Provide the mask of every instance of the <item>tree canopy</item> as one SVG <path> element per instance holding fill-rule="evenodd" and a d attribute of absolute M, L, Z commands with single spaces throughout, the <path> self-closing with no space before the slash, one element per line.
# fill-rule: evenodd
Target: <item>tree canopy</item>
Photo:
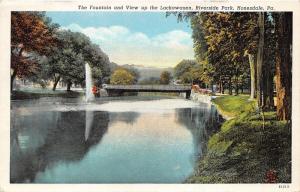
<path fill-rule="evenodd" d="M 92 71 L 93 79 L 100 80 L 105 77 L 109 76 L 110 73 L 108 56 L 100 49 L 98 45 L 93 44 L 88 37 L 81 33 L 77 33 L 69 31 L 60 31 L 58 34 L 59 40 L 63 46 L 59 47 L 54 47 L 52 50 L 52 56 L 48 57 L 48 61 L 45 65 L 45 69 L 48 73 L 48 77 L 50 77 L 56 82 L 61 79 L 65 82 L 69 84 L 83 84 L 85 79 L 85 63 L 89 63 L 91 67 Z M 53 89 L 55 90 L 55 86 Z"/>
<path fill-rule="evenodd" d="M 192 69 L 196 67 L 198 65 L 196 61 L 192 60 L 183 60 L 177 64 L 174 69 L 174 74 L 177 79 L 181 80 L 182 83 L 192 83 L 193 79 L 192 73 Z"/>
<path fill-rule="evenodd" d="M 277 95 L 277 114 L 279 119 L 290 119 L 291 103 L 291 49 L 286 48 L 291 46 L 292 17 L 290 13 L 245 12 L 204 12 L 198 13 L 195 12 L 191 13 L 176 13 L 179 20 L 190 19 L 193 32 L 194 48 L 196 60 L 200 67 L 186 62 L 186 64 L 178 64 L 175 68 L 175 74 L 178 79 L 189 79 L 192 83 L 196 78 L 211 84 L 219 84 L 219 89 L 222 93 L 225 87 L 228 89 L 231 95 L 235 88 L 235 94 L 239 94 L 239 89 L 248 88 L 251 90 L 251 99 L 257 99 L 259 109 L 264 110 L 271 110 L 274 106 L 273 98 L 274 76 L 276 80 L 275 82 Z M 192 71 L 194 71 L 195 76 L 193 78 Z M 188 80 L 183 81 L 188 82 Z"/>
<path fill-rule="evenodd" d="M 58 28 L 58 24 L 53 24 L 50 19 L 46 17 L 44 12 L 12 12 L 11 17 L 11 67 L 12 71 L 11 80 L 11 87 L 13 84 L 13 82 L 16 76 L 20 77 L 27 77 L 33 74 L 38 72 L 40 66 L 38 61 L 40 55 L 47 55 L 51 54 L 50 48 L 54 46 L 58 46 L 56 32 Z"/>
<path fill-rule="evenodd" d="M 166 71 L 163 71 L 160 76 L 160 84 L 169 84 L 171 80 L 171 76 L 170 72 Z"/>
<path fill-rule="evenodd" d="M 135 79 L 131 72 L 127 69 L 123 68 L 119 67 L 121 68 L 118 68 L 113 72 L 111 76 L 110 83 L 116 85 L 129 85 L 134 84 L 134 81 Z"/>
<path fill-rule="evenodd" d="M 20 78 L 25 78 L 39 83 L 44 86 L 51 81 L 54 81 L 53 90 L 55 90 L 58 82 L 62 81 L 68 84 L 68 89 L 73 84 L 79 84 L 84 85 L 85 73 L 84 64 L 89 63 L 92 69 L 93 78 L 97 81 L 101 83 L 103 79 L 110 76 L 109 58 L 101 49 L 97 44 L 92 43 L 88 37 L 82 33 L 63 30 L 59 29 L 59 25 L 51 22 L 51 19 L 45 16 L 45 12 L 12 12 L 12 16 L 11 21 L 12 25 L 11 40 L 11 67 L 12 71 L 11 80 L 11 87 L 16 76 Z"/>

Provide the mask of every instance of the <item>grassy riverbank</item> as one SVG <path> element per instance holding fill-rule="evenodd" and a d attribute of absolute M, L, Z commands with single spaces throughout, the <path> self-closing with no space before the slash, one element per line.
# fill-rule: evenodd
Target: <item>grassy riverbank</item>
<path fill-rule="evenodd" d="M 256 111 L 255 105 L 255 101 L 249 101 L 247 96 L 225 96 L 217 98 L 213 101 L 222 115 L 224 115 L 229 118 L 222 126 L 219 132 L 215 134 L 209 139 L 207 152 L 202 159 L 199 160 L 198 165 L 193 176 L 187 179 L 187 183 L 267 183 L 271 182 L 286 183 L 291 182 L 291 129 L 289 124 L 285 121 L 276 121 L 276 112 L 265 112 L 264 115 Z"/>

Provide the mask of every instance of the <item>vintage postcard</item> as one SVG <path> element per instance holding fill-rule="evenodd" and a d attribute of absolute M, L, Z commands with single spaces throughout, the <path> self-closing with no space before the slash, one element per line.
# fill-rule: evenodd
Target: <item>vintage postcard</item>
<path fill-rule="evenodd" d="M 1 1 L 1 82 L 1 143 L 0 192 L 42 191 L 227 191 L 280 191 L 299 192 L 299 134 L 297 128 L 300 124 L 298 117 L 300 113 L 298 75 L 300 71 L 298 63 L 300 24 L 300 3 L 296 1 L 245 2 L 199 1 L 129 1 L 106 2 L 102 1 Z"/>

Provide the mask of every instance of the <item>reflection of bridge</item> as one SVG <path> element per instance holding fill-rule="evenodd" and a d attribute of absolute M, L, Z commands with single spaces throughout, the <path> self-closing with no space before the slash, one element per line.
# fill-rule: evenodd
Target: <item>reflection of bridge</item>
<path fill-rule="evenodd" d="M 189 98 L 191 93 L 191 86 L 189 85 L 114 85 L 108 84 L 110 85 L 105 85 L 104 89 L 106 89 L 109 95 L 117 94 L 121 94 L 125 92 L 175 92 L 179 93 L 183 92 L 186 93 L 186 98 Z"/>

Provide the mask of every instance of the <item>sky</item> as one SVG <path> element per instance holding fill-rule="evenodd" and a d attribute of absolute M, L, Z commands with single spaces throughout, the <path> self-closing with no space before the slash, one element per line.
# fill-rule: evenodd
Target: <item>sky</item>
<path fill-rule="evenodd" d="M 108 55 L 111 61 L 121 65 L 124 64 L 131 64 L 155 67 L 173 67 L 183 59 L 193 59 L 194 55 L 193 48 L 193 42 L 191 36 L 192 32 L 188 22 L 177 22 L 177 18 L 173 15 L 166 18 L 166 14 L 161 12 L 74 12 L 46 12 L 47 16 L 51 17 L 53 22 L 59 24 L 64 29 L 69 29 L 75 32 L 81 32 L 88 36 L 94 43 L 98 44 L 103 51 Z"/>

